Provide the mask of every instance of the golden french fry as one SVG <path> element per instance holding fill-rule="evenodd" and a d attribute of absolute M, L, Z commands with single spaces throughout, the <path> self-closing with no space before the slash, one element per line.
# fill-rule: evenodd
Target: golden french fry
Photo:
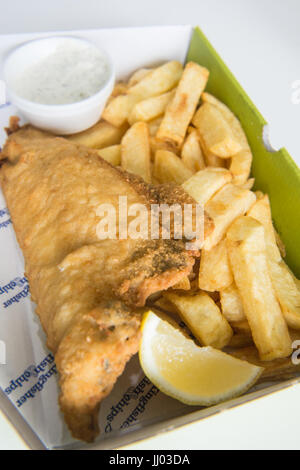
<path fill-rule="evenodd" d="M 297 330 L 300 330 L 300 291 L 294 277 L 289 270 L 283 260 L 278 262 L 274 260 L 270 259 L 268 261 L 271 279 L 275 292 L 275 294 L 280 304 L 284 316 L 288 326 Z"/>
<path fill-rule="evenodd" d="M 123 169 L 140 176 L 147 182 L 151 182 L 151 174 L 150 151 L 150 144 L 148 128 L 146 123 L 138 122 L 130 128 L 122 139 L 121 148 L 121 161 Z"/>
<path fill-rule="evenodd" d="M 291 354 L 291 341 L 287 326 L 274 292 L 269 273 L 263 225 L 256 220 L 248 216 L 244 216 L 237 219 L 231 226 L 227 234 L 227 242 L 229 257 L 236 284 L 239 290 L 242 300 L 244 310 L 251 329 L 254 341 L 258 349 L 261 359 L 268 361 L 273 359 L 286 357 Z"/>
<path fill-rule="evenodd" d="M 205 157 L 205 162 L 207 167 L 220 168 L 225 168 L 225 160 L 217 156 L 210 152 L 205 149 L 204 145 L 202 145 L 203 152 Z"/>
<path fill-rule="evenodd" d="M 231 162 L 229 168 L 233 176 L 233 180 L 235 184 L 240 185 L 244 184 L 248 179 L 250 174 L 253 157 L 251 150 L 250 149 L 244 149 L 237 153 L 231 158 Z"/>
<path fill-rule="evenodd" d="M 278 300 L 287 323 L 291 328 L 300 329 L 300 292 L 292 274 L 290 272 L 288 268 L 282 260 L 280 251 L 277 244 L 276 233 L 273 226 L 269 199 L 267 194 L 255 203 L 248 213 L 248 215 L 259 221 L 264 227 L 266 244 L 268 259 L 268 263 L 271 279 L 276 296 Z"/>
<path fill-rule="evenodd" d="M 278 247 L 276 241 L 276 237 L 273 225 L 271 211 L 270 203 L 268 195 L 264 195 L 261 199 L 257 200 L 248 212 L 248 215 L 258 221 L 263 225 L 265 233 L 265 238 L 268 258 L 272 260 L 279 261 L 281 260 L 281 255 Z"/>
<path fill-rule="evenodd" d="M 86 130 L 76 134 L 65 136 L 68 139 L 78 144 L 93 148 L 101 149 L 112 145 L 119 144 L 123 136 L 128 128 L 128 125 L 125 125 L 120 128 L 117 128 L 107 122 L 101 120 L 96 124 L 90 128 Z"/>
<path fill-rule="evenodd" d="M 254 346 L 251 346 L 239 349 L 235 349 L 230 352 L 231 355 L 239 359 L 244 360 L 260 367 L 264 367 L 264 372 L 258 382 L 280 381 L 295 377 L 300 370 L 300 364 L 296 365 L 291 361 L 291 358 L 276 359 L 271 361 L 262 361 L 259 357 L 257 350 Z"/>
<path fill-rule="evenodd" d="M 172 89 L 178 82 L 182 73 L 182 65 L 176 61 L 171 61 L 153 70 L 137 83 L 129 88 L 126 95 L 121 95 L 116 97 L 108 103 L 102 114 L 103 119 L 117 127 L 122 126 L 128 118 L 135 104 L 146 99 L 166 92 Z"/>
<path fill-rule="evenodd" d="M 151 137 L 155 137 L 160 125 L 162 121 L 162 117 L 158 117 L 158 118 L 152 120 L 148 122 L 148 126 L 150 135 Z"/>
<path fill-rule="evenodd" d="M 102 118 L 109 123 L 116 127 L 121 127 L 126 121 L 134 105 L 138 102 L 138 98 L 134 96 L 130 96 L 122 94 L 117 96 L 108 102 L 102 114 Z"/>
<path fill-rule="evenodd" d="M 218 109 L 231 128 L 234 136 L 236 140 L 240 143 L 241 147 L 245 149 L 249 146 L 247 138 L 239 120 L 229 108 L 223 103 L 211 94 L 204 92 L 202 95 L 202 99 L 204 103 L 208 103 L 212 105 Z"/>
<path fill-rule="evenodd" d="M 202 100 L 206 103 L 208 103 L 214 106 L 220 111 L 232 130 L 235 139 L 240 143 L 242 150 L 233 156 L 232 155 L 231 163 L 229 168 L 233 175 L 233 180 L 235 184 L 244 184 L 247 180 L 249 176 L 253 157 L 249 145 L 247 138 L 239 120 L 227 106 L 216 98 L 208 93 L 202 93 Z"/>
<path fill-rule="evenodd" d="M 226 164 L 227 160 L 218 157 L 211 152 L 206 148 L 203 140 L 200 134 L 197 130 L 201 148 L 204 156 L 205 164 L 207 167 L 220 168 L 226 168 Z"/>
<path fill-rule="evenodd" d="M 110 163 L 115 166 L 119 166 L 121 163 L 121 145 L 114 145 L 99 150 L 98 153 L 101 157 Z"/>
<path fill-rule="evenodd" d="M 172 91 L 156 96 L 146 99 L 137 103 L 133 108 L 129 116 L 128 120 L 130 125 L 134 124 L 135 122 L 142 121 L 148 122 L 162 115 L 165 111 L 167 106 L 174 95 L 175 91 Z"/>
<path fill-rule="evenodd" d="M 274 229 L 275 235 L 276 243 L 278 247 L 282 258 L 285 258 L 286 256 L 286 251 L 285 246 L 278 232 Z"/>
<path fill-rule="evenodd" d="M 213 168 L 205 168 L 194 175 L 189 179 L 182 184 L 183 188 L 189 195 L 195 199 L 198 204 L 203 206 L 210 200 L 212 196 L 224 186 L 232 181 L 232 176 L 230 172 L 225 169 Z"/>
<path fill-rule="evenodd" d="M 246 213 L 256 200 L 256 198 L 253 192 L 241 188 L 231 183 L 226 185 L 215 194 L 205 205 L 205 210 L 214 223 L 214 230 L 206 239 L 203 246 L 205 250 L 211 250 L 225 235 L 228 228 L 235 219 Z"/>
<path fill-rule="evenodd" d="M 229 322 L 229 323 L 234 322 L 242 322 L 246 320 L 246 317 L 244 311 L 241 297 L 239 292 L 234 282 L 230 286 L 220 291 L 220 300 L 222 312 L 225 317 Z"/>
<path fill-rule="evenodd" d="M 177 61 L 170 61 L 154 69 L 149 73 L 135 85 L 130 87 L 128 91 L 128 95 L 133 96 L 137 96 L 139 99 L 139 101 L 168 92 L 170 90 L 176 86 L 181 78 L 183 68 L 181 63 Z"/>
<path fill-rule="evenodd" d="M 153 305 L 157 308 L 170 315 L 178 321 L 180 321 L 180 317 L 177 309 L 172 302 L 171 302 L 166 298 L 162 296 L 153 303 Z"/>
<path fill-rule="evenodd" d="M 224 117 L 221 111 L 213 105 L 209 103 L 204 103 L 198 110 L 194 116 L 192 122 L 197 129 L 201 137 L 201 140 L 208 151 L 220 158 L 229 158 L 241 151 L 242 147 L 240 143 L 236 138 L 231 127 Z"/>
<path fill-rule="evenodd" d="M 199 141 L 198 134 L 196 130 L 192 130 L 186 138 L 181 151 L 181 157 L 184 164 L 194 172 L 198 172 L 199 170 L 203 170 L 205 167 L 205 163 L 204 158 Z"/>
<path fill-rule="evenodd" d="M 107 107 L 109 103 L 113 101 L 115 97 L 126 94 L 127 92 L 128 86 L 126 83 L 122 82 L 117 82 L 119 83 L 116 83 L 111 94 L 106 103 L 106 105 Z"/>
<path fill-rule="evenodd" d="M 251 190 L 253 187 L 255 183 L 255 179 L 253 178 L 251 178 L 246 181 L 246 182 L 241 185 L 240 186 L 244 189 L 246 189 Z"/>
<path fill-rule="evenodd" d="M 255 193 L 257 200 L 262 199 L 264 197 L 264 193 L 261 191 L 255 191 Z"/>
<path fill-rule="evenodd" d="M 152 136 L 150 137 L 150 141 L 151 153 L 154 161 L 155 153 L 159 150 L 167 150 L 176 154 L 177 156 L 177 154 L 174 148 L 169 144 L 167 142 L 163 142 L 156 139 L 156 137 Z"/>
<path fill-rule="evenodd" d="M 128 82 L 129 87 L 136 85 L 139 82 L 144 78 L 152 71 L 155 69 L 151 68 L 142 68 L 137 70 L 131 75 L 131 76 Z"/>
<path fill-rule="evenodd" d="M 185 67 L 174 97 L 167 108 L 165 115 L 157 134 L 158 139 L 169 142 L 176 147 L 180 147 L 183 142 L 188 126 L 191 121 L 199 100 L 208 80 L 209 74 L 208 70 L 193 62 L 189 62 Z"/>
<path fill-rule="evenodd" d="M 175 305 L 179 312 L 181 317 L 198 341 L 205 346 L 210 346 L 221 349 L 229 343 L 233 334 L 232 330 L 228 322 L 222 315 L 218 307 L 207 293 L 200 293 L 196 295 L 179 295 L 167 292 L 163 296 Z"/>
<path fill-rule="evenodd" d="M 211 292 L 220 291 L 230 286 L 233 282 L 233 277 L 228 257 L 227 251 L 226 240 L 222 239 L 212 250 L 202 250 L 201 257 L 199 275 L 199 288 L 202 290 Z"/>
<path fill-rule="evenodd" d="M 192 174 L 191 170 L 185 166 L 181 159 L 172 152 L 165 150 L 158 150 L 155 155 L 153 174 L 154 176 L 160 183 L 173 182 L 179 185 L 190 178 Z"/>
<path fill-rule="evenodd" d="M 178 311 L 174 304 L 173 304 L 165 298 L 161 297 L 153 304 L 152 308 L 157 309 L 157 311 L 162 313 L 163 315 L 167 315 L 168 317 L 172 319 L 172 324 L 178 328 L 179 327 L 181 332 L 186 336 L 186 337 L 195 339 L 194 338 L 191 332 L 182 320 Z"/>
<path fill-rule="evenodd" d="M 207 92 L 203 92 L 201 96 L 201 99 L 203 103 L 208 103 L 212 105 L 213 105 L 221 110 L 222 110 L 222 106 L 225 107 L 227 106 L 219 100 L 213 95 Z"/>
<path fill-rule="evenodd" d="M 114 87 L 113 91 L 112 92 L 111 96 L 114 97 L 121 95 L 126 94 L 128 89 L 128 84 L 127 84 L 123 82 L 118 82 Z"/>

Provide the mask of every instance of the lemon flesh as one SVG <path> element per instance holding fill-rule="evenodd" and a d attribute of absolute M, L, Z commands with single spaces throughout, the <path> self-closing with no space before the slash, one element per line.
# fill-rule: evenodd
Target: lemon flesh
<path fill-rule="evenodd" d="M 144 317 L 142 328 L 142 338 L 139 356 L 142 368 L 150 380 L 161 390 L 168 395 L 185 403 L 193 405 L 208 406 L 241 395 L 251 388 L 262 373 L 263 369 L 244 361 L 235 358 L 223 352 L 210 347 L 199 347 L 191 340 L 182 334 L 180 330 L 150 311 Z"/>

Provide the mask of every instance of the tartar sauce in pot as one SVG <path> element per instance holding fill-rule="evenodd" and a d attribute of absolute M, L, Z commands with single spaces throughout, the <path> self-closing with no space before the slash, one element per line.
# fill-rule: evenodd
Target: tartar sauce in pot
<path fill-rule="evenodd" d="M 81 101 L 97 93 L 103 87 L 107 80 L 109 75 L 109 66 L 106 58 L 102 52 L 93 45 L 78 42 L 62 41 L 56 49 L 44 58 L 35 63 L 30 65 L 14 78 L 13 89 L 19 96 L 32 102 L 49 105 L 71 104 Z"/>

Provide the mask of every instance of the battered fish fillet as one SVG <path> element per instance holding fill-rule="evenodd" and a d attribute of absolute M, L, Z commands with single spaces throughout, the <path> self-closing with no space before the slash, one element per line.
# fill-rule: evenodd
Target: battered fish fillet
<path fill-rule="evenodd" d="M 13 222 L 18 241 L 23 251 L 32 298 L 37 304 L 36 310 L 47 336 L 48 347 L 53 351 L 60 376 L 60 406 L 72 435 L 76 438 L 91 442 L 99 432 L 97 420 L 100 401 L 109 394 L 130 357 L 137 352 L 139 343 L 140 311 L 136 308 L 144 305 L 147 298 L 152 293 L 169 288 L 191 272 L 196 254 L 186 251 L 183 240 L 99 240 L 95 230 L 101 218 L 95 213 L 100 204 L 109 203 L 118 208 L 119 195 L 127 196 L 128 205 L 137 203 L 144 204 L 149 209 L 151 203 L 172 202 L 190 202 L 189 197 L 179 188 L 155 188 L 145 184 L 142 180 L 113 167 L 101 158 L 96 151 L 75 144 L 65 139 L 39 131 L 28 125 L 10 134 L 0 157 L 3 161 L 0 173 L 0 181 Z M 210 233 L 211 225 L 207 219 L 206 232 Z"/>

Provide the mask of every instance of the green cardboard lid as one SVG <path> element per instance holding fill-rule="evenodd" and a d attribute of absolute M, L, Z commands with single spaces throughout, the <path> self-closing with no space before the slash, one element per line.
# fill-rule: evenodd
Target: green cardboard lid
<path fill-rule="evenodd" d="M 300 278 L 300 216 L 299 212 L 300 206 L 300 170 L 285 148 L 275 152 L 268 151 L 263 141 L 263 130 L 267 123 L 233 75 L 199 28 L 195 28 L 192 37 L 186 61 L 194 61 L 208 68 L 210 72 L 210 76 L 207 89 L 211 93 L 226 104 L 236 115 L 240 120 L 247 135 L 253 154 L 252 174 L 255 178 L 255 188 L 267 193 L 270 198 L 274 224 L 286 247 L 286 261 L 297 277 Z"/>

